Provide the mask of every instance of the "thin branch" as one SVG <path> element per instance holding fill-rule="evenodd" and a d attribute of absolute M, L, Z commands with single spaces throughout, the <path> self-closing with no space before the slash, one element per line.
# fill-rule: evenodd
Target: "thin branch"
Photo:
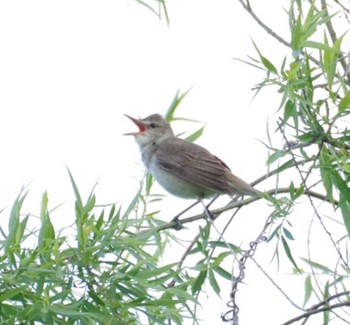
<path fill-rule="evenodd" d="M 218 218 L 220 214 L 226 211 L 242 207 L 262 198 L 254 197 L 240 200 L 230 203 L 225 206 L 211 211 L 214 216 L 214 219 Z M 309 196 L 338 206 L 338 201 L 330 201 L 325 195 L 306 189 L 303 194 L 309 197 Z M 177 221 L 182 225 L 199 220 L 207 218 L 204 212 L 199 214 L 179 220 Z M 269 195 L 273 195 L 285 193 L 289 193 L 290 191 L 289 187 L 285 188 L 273 189 L 266 192 Z M 166 229 L 170 229 L 174 228 L 177 224 L 173 221 L 170 222 L 158 227 L 156 231 L 161 231 Z M 138 233 L 138 235 L 149 231 L 151 230 L 146 230 L 143 232 Z"/>
<path fill-rule="evenodd" d="M 332 309 L 340 308 L 346 306 L 350 306 L 350 302 L 343 302 L 341 303 L 336 304 L 332 305 L 329 305 L 325 307 L 313 310 L 311 310 L 292 319 L 286 322 L 281 324 L 282 325 L 289 325 L 302 319 L 307 318 L 311 316 L 322 312 L 329 311 L 334 310 Z"/>
<path fill-rule="evenodd" d="M 345 295 L 350 295 L 350 290 L 348 291 L 346 291 L 335 294 L 329 297 L 325 300 L 320 302 L 320 303 L 314 305 L 310 308 L 308 309 L 311 310 L 318 309 L 320 307 L 324 305 L 328 305 L 330 301 L 331 301 Z"/>
<path fill-rule="evenodd" d="M 251 259 L 263 274 L 272 284 L 292 305 L 296 308 L 302 311 L 305 311 L 305 309 L 297 305 L 283 290 L 275 281 L 262 267 L 256 260 L 253 256 Z"/>
<path fill-rule="evenodd" d="M 249 5 L 245 4 L 243 0 L 238 0 L 241 4 L 243 7 L 258 24 L 259 25 L 269 34 L 274 38 L 284 45 L 288 47 L 290 47 L 290 43 L 286 41 L 280 36 L 277 34 L 269 27 L 264 23 L 261 20 L 254 12 L 251 8 L 250 3 Z"/>

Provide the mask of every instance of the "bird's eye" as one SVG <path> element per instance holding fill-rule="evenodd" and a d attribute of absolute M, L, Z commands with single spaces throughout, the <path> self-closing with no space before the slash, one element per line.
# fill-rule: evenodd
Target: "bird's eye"
<path fill-rule="evenodd" d="M 154 123 L 152 123 L 148 126 L 150 126 L 150 128 L 156 128 L 156 124 Z"/>

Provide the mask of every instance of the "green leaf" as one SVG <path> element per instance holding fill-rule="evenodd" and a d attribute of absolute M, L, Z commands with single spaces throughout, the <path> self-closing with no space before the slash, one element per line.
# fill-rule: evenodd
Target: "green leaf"
<path fill-rule="evenodd" d="M 331 91 L 333 87 L 334 79 L 336 73 L 337 63 L 339 56 L 341 52 L 340 48 L 343 37 L 343 36 L 336 40 L 334 43 L 332 48 L 329 48 L 327 36 L 326 32 L 324 35 L 324 42 L 323 42 L 327 48 L 324 49 L 323 54 L 323 63 L 321 66 L 327 78 L 327 84 L 330 91 Z"/>
<path fill-rule="evenodd" d="M 314 48 L 320 50 L 324 51 L 331 52 L 334 54 L 341 54 L 341 53 L 340 49 L 333 48 L 329 46 L 328 45 L 328 44 L 321 43 L 313 41 L 305 41 L 304 43 L 304 47 Z"/>
<path fill-rule="evenodd" d="M 285 252 L 287 256 L 291 262 L 298 271 L 300 270 L 295 261 L 293 257 L 289 246 L 285 238 L 283 236 L 281 237 L 284 249 Z"/>
<path fill-rule="evenodd" d="M 284 114 L 283 122 L 287 122 L 288 120 L 291 116 L 295 116 L 297 113 L 296 106 L 294 101 L 288 100 L 285 105 Z"/>
<path fill-rule="evenodd" d="M 232 281 L 233 276 L 232 275 L 232 274 L 221 267 L 219 266 L 216 267 L 212 269 L 222 277 L 227 280 Z"/>
<path fill-rule="evenodd" d="M 345 110 L 350 108 L 350 91 L 347 91 L 347 92 L 340 102 L 339 105 L 339 110 L 341 113 L 345 111 Z"/>
<path fill-rule="evenodd" d="M 204 283 L 207 276 L 207 269 L 205 269 L 200 272 L 192 286 L 192 294 L 194 294 L 201 290 L 203 283 Z"/>
<path fill-rule="evenodd" d="M 84 208 L 83 210 L 85 214 L 86 214 L 92 211 L 95 206 L 96 202 L 96 198 L 95 195 L 91 192 L 87 201 L 85 205 L 84 204 Z"/>
<path fill-rule="evenodd" d="M 302 28 L 301 15 L 299 15 L 293 27 L 294 27 L 292 30 L 292 38 L 291 45 L 294 57 L 298 56 L 298 52 L 301 50 L 302 46 Z"/>
<path fill-rule="evenodd" d="M 130 213 L 134 210 L 139 201 L 141 194 L 141 189 L 139 189 L 139 190 L 131 201 L 127 208 L 122 217 L 122 219 L 127 218 L 128 218 Z"/>
<path fill-rule="evenodd" d="M 270 154 L 266 162 L 267 165 L 270 165 L 277 160 L 284 156 L 285 156 L 286 152 L 284 150 L 280 150 L 276 149 L 271 155 Z"/>
<path fill-rule="evenodd" d="M 18 249 L 21 241 L 23 237 L 19 234 L 20 228 L 20 212 L 27 193 L 23 194 L 22 190 L 13 203 L 10 215 L 8 226 L 8 234 L 3 244 L 5 252 L 6 254 L 12 249 Z M 16 263 L 15 259 L 10 257 L 13 255 L 9 255 L 11 262 L 14 266 Z"/>
<path fill-rule="evenodd" d="M 147 172 L 146 174 L 145 189 L 147 195 L 149 195 L 151 193 L 151 189 L 153 185 L 154 181 L 154 179 L 151 173 Z M 141 188 L 139 192 L 141 193 Z"/>
<path fill-rule="evenodd" d="M 276 74 L 278 73 L 276 68 L 275 67 L 267 58 L 263 56 L 257 46 L 253 40 L 253 44 L 256 50 L 257 51 L 260 58 L 261 62 L 268 71 L 272 73 Z"/>
<path fill-rule="evenodd" d="M 293 196 L 293 200 L 295 200 L 301 196 L 304 192 L 304 187 L 305 186 L 301 185 L 294 194 Z"/>
<path fill-rule="evenodd" d="M 321 178 L 329 200 L 333 201 L 333 184 L 332 177 L 331 173 L 332 169 L 331 163 L 332 164 L 329 154 L 326 148 L 323 146 L 321 151 L 320 160 L 320 166 Z"/>
<path fill-rule="evenodd" d="M 219 286 L 217 281 L 216 280 L 215 275 L 211 269 L 209 269 L 209 282 L 215 293 L 219 296 L 220 296 L 220 286 Z"/>
<path fill-rule="evenodd" d="M 294 240 L 294 238 L 292 234 L 287 228 L 283 227 L 282 229 L 284 234 L 285 234 L 286 237 L 290 240 Z"/>
<path fill-rule="evenodd" d="M 172 287 L 174 288 L 168 288 L 167 287 L 166 292 L 176 296 L 185 300 L 189 300 L 195 302 L 197 302 L 196 298 L 192 295 L 188 293 L 184 290 L 178 289 L 180 288 L 176 288 Z"/>
<path fill-rule="evenodd" d="M 345 189 L 340 191 L 340 197 L 339 204 L 341 211 L 342 215 L 346 230 L 347 230 L 348 236 L 350 236 L 350 189 Z"/>
<path fill-rule="evenodd" d="M 291 159 L 286 162 L 276 169 L 276 174 L 279 174 L 285 170 L 290 168 L 294 166 L 294 161 L 292 157 Z"/>
<path fill-rule="evenodd" d="M 138 278 L 145 279 L 150 280 L 148 279 L 164 274 L 162 273 L 167 273 L 172 272 L 172 268 L 178 264 L 176 263 L 171 263 L 173 264 L 169 264 L 162 267 L 158 267 L 154 269 L 150 270 L 148 270 L 142 269 L 138 274 Z"/>
<path fill-rule="evenodd" d="M 287 80 L 290 81 L 296 78 L 297 74 L 298 74 L 302 67 L 302 62 L 299 61 L 295 61 L 290 64 L 290 68 L 287 73 Z M 292 88 L 291 91 L 293 91 Z M 294 98 L 293 99 L 294 101 Z"/>
<path fill-rule="evenodd" d="M 217 248 L 218 247 L 222 248 L 227 249 L 229 245 L 229 250 L 238 253 L 242 252 L 241 248 L 233 244 L 229 243 L 224 243 L 223 241 L 214 240 L 209 242 L 209 244 L 213 247 Z M 228 253 L 231 254 L 231 253 L 232 252 Z"/>
<path fill-rule="evenodd" d="M 55 237 L 55 233 L 54 228 L 49 216 L 48 209 L 48 197 L 47 192 L 44 192 L 42 199 L 41 210 L 40 214 L 41 226 L 39 233 L 38 240 L 38 247 L 40 248 L 44 248 L 50 245 L 54 242 Z M 48 251 L 45 258 L 49 258 L 50 254 Z"/>
<path fill-rule="evenodd" d="M 204 127 L 202 127 L 196 131 L 185 138 L 187 141 L 194 142 L 199 138 L 202 136 L 204 129 Z"/>
<path fill-rule="evenodd" d="M 317 31 L 317 27 L 328 22 L 333 16 L 327 16 L 325 10 L 319 10 L 313 5 L 311 5 L 307 15 L 304 21 L 302 23 L 302 18 L 303 14 L 302 11 L 299 11 L 299 14 L 295 22 L 294 26 L 292 26 L 292 40 L 291 44 L 293 52 L 296 57 L 305 46 L 315 47 L 318 46 L 316 42 L 309 41 L 309 38 Z"/>
<path fill-rule="evenodd" d="M 214 268 L 220 265 L 224 259 L 228 256 L 231 256 L 232 255 L 231 252 L 223 252 L 219 254 L 214 260 L 211 265 Z"/>
<path fill-rule="evenodd" d="M 329 324 L 330 318 L 330 312 L 328 308 L 326 308 L 323 314 L 323 320 L 322 324 L 327 325 Z M 323 293 L 324 293 L 323 296 L 324 301 L 326 301 L 328 300 L 330 296 L 329 289 L 329 282 L 327 281 L 325 285 L 325 287 Z"/>
<path fill-rule="evenodd" d="M 72 185 L 76 200 L 76 208 L 81 211 L 83 210 L 83 205 L 80 193 L 79 192 L 78 188 L 73 177 L 73 176 L 68 167 L 67 168 L 67 172 L 68 170 L 70 180 Z"/>
<path fill-rule="evenodd" d="M 184 92 L 181 95 L 179 89 L 176 93 L 170 105 L 165 114 L 165 119 L 169 122 L 173 121 L 174 119 L 174 115 L 175 111 L 185 97 L 191 89 L 191 88 Z"/>
<path fill-rule="evenodd" d="M 302 260 L 313 268 L 317 269 L 321 271 L 325 274 L 334 275 L 334 270 L 333 270 L 322 264 L 315 262 L 314 262 L 310 260 L 305 258 L 301 258 Z"/>
<path fill-rule="evenodd" d="M 305 307 L 310 298 L 312 293 L 313 287 L 312 289 L 312 284 L 310 275 L 309 275 L 305 278 L 304 289 L 304 304 L 303 304 Z"/>

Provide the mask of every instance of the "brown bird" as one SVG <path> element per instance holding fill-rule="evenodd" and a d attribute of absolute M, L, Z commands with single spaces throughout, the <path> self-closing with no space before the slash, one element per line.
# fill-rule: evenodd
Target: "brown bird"
<path fill-rule="evenodd" d="M 209 198 L 220 194 L 239 195 L 260 196 L 262 193 L 255 189 L 250 185 L 232 173 L 230 169 L 224 162 L 204 148 L 198 145 L 176 137 L 169 123 L 160 114 L 153 114 L 143 119 L 137 119 L 127 115 L 139 128 L 138 132 L 127 133 L 126 135 L 133 135 L 141 151 L 143 163 L 159 184 L 170 193 L 181 198 L 202 200 L 204 198 Z"/>

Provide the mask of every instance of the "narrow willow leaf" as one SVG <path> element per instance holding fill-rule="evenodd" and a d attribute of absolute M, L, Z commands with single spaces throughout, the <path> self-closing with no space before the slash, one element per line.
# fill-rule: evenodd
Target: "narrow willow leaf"
<path fill-rule="evenodd" d="M 96 202 L 96 198 L 94 194 L 92 193 L 91 193 L 88 199 L 86 204 L 84 206 L 84 210 L 83 208 L 84 213 L 88 213 L 92 211 L 95 206 Z"/>
<path fill-rule="evenodd" d="M 171 294 L 176 296 L 185 300 L 189 300 L 194 302 L 198 302 L 197 301 L 195 297 L 184 290 L 178 289 L 180 288 L 176 288 L 172 287 L 174 288 L 167 288 L 166 291 L 167 293 L 171 293 Z"/>
<path fill-rule="evenodd" d="M 233 244 L 229 243 L 225 243 L 221 241 L 215 240 L 211 241 L 209 243 L 211 247 L 220 247 L 226 249 L 227 249 L 229 245 L 230 255 L 232 250 L 237 253 L 238 253 L 242 252 L 241 248 Z"/>
<path fill-rule="evenodd" d="M 143 269 L 138 273 L 138 277 L 144 279 L 150 279 L 150 278 L 158 276 L 164 273 L 167 273 L 172 272 L 172 268 L 176 266 L 178 264 L 176 263 L 171 263 L 173 264 L 169 264 L 162 267 L 158 267 L 151 270 L 147 270 Z"/>
<path fill-rule="evenodd" d="M 193 142 L 195 141 L 202 136 L 204 129 L 204 127 L 202 127 L 196 131 L 188 136 L 186 138 L 187 141 Z"/>
<path fill-rule="evenodd" d="M 345 110 L 350 108 L 350 91 L 347 91 L 347 92 L 340 102 L 339 105 L 339 110 L 340 112 L 344 112 Z"/>
<path fill-rule="evenodd" d="M 210 269 L 209 272 L 209 282 L 215 293 L 219 296 L 220 296 L 220 286 L 218 284 L 217 280 L 216 280 L 214 272 Z"/>
<path fill-rule="evenodd" d="M 8 234 L 3 244 L 6 253 L 8 253 L 11 248 L 16 248 L 17 250 L 19 243 L 20 245 L 21 236 L 18 236 L 18 232 L 20 224 L 20 214 L 23 203 L 27 194 L 27 193 L 22 194 L 22 190 L 15 200 L 12 206 L 8 226 Z M 15 260 L 11 258 L 12 255 L 9 255 L 9 256 L 11 260 L 11 263 L 16 264 Z"/>
<path fill-rule="evenodd" d="M 288 100 L 285 105 L 284 112 L 284 116 L 283 121 L 285 122 L 289 121 L 288 120 L 291 116 L 295 116 L 297 113 L 295 103 L 294 101 Z"/>
<path fill-rule="evenodd" d="M 231 252 L 223 252 L 219 254 L 214 260 L 211 265 L 215 268 L 215 267 L 219 266 L 226 257 L 231 256 Z"/>
<path fill-rule="evenodd" d="M 294 184 L 292 181 L 289 187 L 289 193 L 291 198 L 295 197 L 294 196 L 295 189 Z"/>
<path fill-rule="evenodd" d="M 333 48 L 329 46 L 326 44 L 308 40 L 304 42 L 304 46 L 307 47 L 318 49 L 324 51 L 332 52 L 335 54 L 340 54 L 341 52 L 339 49 Z"/>
<path fill-rule="evenodd" d="M 286 162 L 276 169 L 276 174 L 280 174 L 281 172 L 294 166 L 294 161 L 292 157 L 291 159 Z"/>
<path fill-rule="evenodd" d="M 293 240 L 294 240 L 294 238 L 292 234 L 287 228 L 284 227 L 282 228 L 283 232 L 288 239 Z"/>
<path fill-rule="evenodd" d="M 39 233 L 38 240 L 38 244 L 39 248 L 44 248 L 49 245 L 51 245 L 52 242 L 55 238 L 55 233 L 54 228 L 49 216 L 48 209 L 48 197 L 47 192 L 44 192 L 42 199 L 41 210 L 40 214 L 41 226 Z M 45 257 L 49 258 L 50 253 L 47 253 Z"/>
<path fill-rule="evenodd" d="M 207 269 L 205 269 L 200 272 L 192 286 L 192 294 L 194 294 L 201 290 L 202 286 L 204 283 L 207 276 Z"/>
<path fill-rule="evenodd" d="M 345 189 L 340 191 L 340 200 L 339 204 L 341 211 L 342 215 L 346 230 L 347 230 L 348 236 L 350 236 L 350 201 L 349 197 L 350 193 L 350 189 Z"/>
<path fill-rule="evenodd" d="M 305 258 L 301 258 L 302 260 L 313 268 L 317 269 L 321 271 L 326 274 L 334 275 L 334 270 L 332 270 L 326 266 L 322 264 L 315 262 Z"/>
<path fill-rule="evenodd" d="M 293 257 L 292 253 L 288 244 L 285 238 L 283 236 L 281 237 L 284 249 L 287 256 L 291 262 L 298 271 L 300 270 L 295 261 Z"/>
<path fill-rule="evenodd" d="M 221 267 L 220 266 L 216 266 L 218 267 L 213 268 L 213 272 L 214 271 L 220 275 L 222 277 L 227 280 L 231 281 L 233 277 L 232 274 Z"/>
<path fill-rule="evenodd" d="M 263 56 L 257 46 L 253 40 L 253 44 L 256 50 L 257 51 L 260 58 L 261 62 L 268 71 L 272 73 L 276 74 L 278 73 L 276 68 L 267 58 Z"/>
<path fill-rule="evenodd" d="M 177 91 L 170 105 L 165 114 L 165 119 L 169 122 L 173 121 L 174 119 L 174 115 L 175 111 L 185 97 L 191 89 L 191 88 L 185 92 L 181 94 L 180 95 L 180 91 Z"/>
<path fill-rule="evenodd" d="M 267 165 L 271 165 L 271 164 L 285 155 L 287 153 L 283 150 L 275 150 L 268 158 L 266 162 Z"/>
<path fill-rule="evenodd" d="M 323 146 L 321 151 L 320 160 L 320 166 L 321 178 L 328 197 L 332 202 L 333 200 L 333 185 L 331 173 L 331 160 L 328 153 L 326 148 Z"/>
<path fill-rule="evenodd" d="M 323 323 L 321 324 L 327 325 L 329 324 L 330 318 L 330 313 L 329 309 L 326 308 L 323 314 Z M 325 287 L 323 293 L 324 293 L 323 296 L 324 301 L 327 301 L 330 296 L 329 289 L 329 282 L 327 281 L 325 285 Z"/>
<path fill-rule="evenodd" d="M 78 188 L 72 174 L 67 166 L 67 172 L 68 170 L 70 180 L 72 185 L 76 200 L 76 207 L 82 211 L 83 209 L 83 205 L 80 193 L 79 192 Z"/>
<path fill-rule="evenodd" d="M 124 220 L 124 218 L 128 218 L 129 214 L 134 210 L 139 201 L 139 199 L 141 195 L 141 188 L 136 194 L 128 206 L 122 217 Z"/>
<path fill-rule="evenodd" d="M 311 296 L 312 292 L 313 289 L 310 275 L 308 275 L 305 280 L 304 287 L 304 304 L 302 305 L 306 306 L 306 305 L 309 300 Z"/>
<path fill-rule="evenodd" d="M 152 186 L 153 186 L 154 180 L 154 179 L 151 173 L 147 172 L 146 174 L 145 189 L 147 195 L 150 195 Z"/>
<path fill-rule="evenodd" d="M 292 29 L 292 38 L 291 45 L 293 52 L 293 56 L 295 55 L 301 50 L 302 46 L 302 28 L 301 15 L 299 15 Z"/>
<path fill-rule="evenodd" d="M 301 196 L 304 192 L 304 185 L 301 185 L 294 194 L 293 199 L 294 200 L 295 200 Z"/>

